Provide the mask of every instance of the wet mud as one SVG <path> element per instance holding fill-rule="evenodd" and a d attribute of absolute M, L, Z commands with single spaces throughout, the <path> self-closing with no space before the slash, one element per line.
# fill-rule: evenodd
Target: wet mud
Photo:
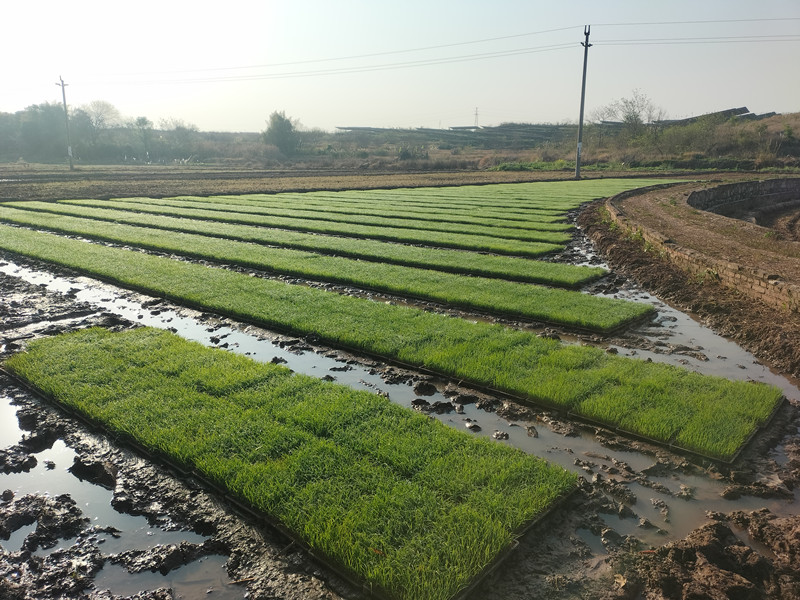
<path fill-rule="evenodd" d="M 798 546 L 797 486 L 800 481 L 800 443 L 796 388 L 789 380 L 779 380 L 789 399 L 766 431 L 759 435 L 732 467 L 698 460 L 490 393 L 444 379 L 317 345 L 314 339 L 283 336 L 98 284 L 91 301 L 85 301 L 86 280 L 64 273 L 38 280 L 9 265 L 0 275 L 0 358 L 23 348 L 28 339 L 94 325 L 120 329 L 147 323 L 198 336 L 207 343 L 377 393 L 464 430 L 525 449 L 582 475 L 580 489 L 522 539 L 517 550 L 471 594 L 473 598 L 652 598 L 713 597 L 792 598 L 796 594 Z M 42 401 L 0 373 L 0 395 L 7 403 L 0 466 L 0 598 L 268 598 L 353 599 L 367 596 L 270 527 L 189 475 L 175 472 L 128 449 Z M 776 383 L 779 377 L 748 354 L 736 355 L 697 335 L 680 336 L 681 317 L 631 283 L 631 277 L 616 265 L 613 274 L 593 285 L 593 293 L 633 297 L 659 305 L 659 314 L 653 321 L 609 339 L 526 323 L 498 320 L 571 343 L 594 344 L 616 353 Z M 586 240 L 571 248 L 572 262 L 603 262 Z M 70 492 L 53 492 L 36 478 L 68 478 Z"/>

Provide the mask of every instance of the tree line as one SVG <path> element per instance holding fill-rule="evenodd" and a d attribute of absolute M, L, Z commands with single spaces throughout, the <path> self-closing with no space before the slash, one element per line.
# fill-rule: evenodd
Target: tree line
<path fill-rule="evenodd" d="M 202 132 L 194 125 L 177 118 L 162 119 L 157 125 L 147 117 L 123 118 L 117 108 L 105 101 L 96 101 L 69 111 L 69 135 L 74 157 L 77 163 L 187 163 L 263 154 L 263 146 L 258 133 Z M 53 102 L 32 105 L 15 113 L 0 112 L 0 162 L 17 161 L 55 163 L 65 161 L 67 154 L 67 136 L 63 104 Z"/>
<path fill-rule="evenodd" d="M 166 164 L 223 163 L 261 167 L 297 165 L 318 168 L 401 169 L 474 169 L 495 167 L 524 168 L 528 163 L 537 165 L 561 164 L 568 169 L 574 157 L 576 124 L 505 123 L 494 127 L 438 129 L 393 129 L 366 127 L 344 128 L 334 133 L 303 128 L 299 121 L 278 110 L 271 113 L 262 132 L 200 132 L 197 126 L 176 118 L 162 119 L 157 125 L 147 117 L 124 118 L 110 102 L 97 101 L 69 110 L 70 141 L 76 164 Z M 584 133 L 583 160 L 585 164 L 616 164 L 630 166 L 665 166 L 724 168 L 759 168 L 763 166 L 799 166 L 800 144 L 795 133 L 800 127 L 800 113 L 762 118 L 727 111 L 679 121 L 665 120 L 665 112 L 643 94 L 635 90 L 632 96 L 615 101 L 590 113 Z M 15 113 L 0 113 L 0 162 L 64 163 L 67 159 L 67 143 L 63 104 L 42 102 Z"/>

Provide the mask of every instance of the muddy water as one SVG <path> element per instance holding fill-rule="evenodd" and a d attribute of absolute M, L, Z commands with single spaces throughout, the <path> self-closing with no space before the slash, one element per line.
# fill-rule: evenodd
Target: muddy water
<path fill-rule="evenodd" d="M 647 544 L 657 545 L 682 537 L 706 520 L 706 511 L 750 510 L 765 507 L 778 515 L 796 513 L 798 491 L 789 499 L 767 499 L 743 496 L 735 500 L 722 499 L 726 483 L 701 470 L 655 470 L 657 450 L 641 444 L 613 450 L 590 428 L 563 424 L 537 411 L 518 418 L 464 403 L 462 413 L 431 415 L 454 427 L 466 430 L 469 423 L 474 435 L 489 436 L 577 472 L 590 481 L 613 479 L 623 481 L 630 493 L 623 502 L 631 508 L 622 516 L 603 514 L 602 521 L 621 535 L 633 535 Z M 17 277 L 139 324 L 169 329 L 186 338 L 247 355 L 257 360 L 283 362 L 294 371 L 333 379 L 343 384 L 387 395 L 393 401 L 411 408 L 414 399 L 447 402 L 446 381 L 431 380 L 437 391 L 423 395 L 413 388 L 425 376 L 401 377 L 395 384 L 378 365 L 323 348 L 312 348 L 300 340 L 294 340 L 250 326 L 239 325 L 85 278 L 62 277 L 10 263 L 0 264 L 0 272 Z M 590 343 L 611 347 L 621 355 L 679 365 L 703 373 L 767 382 L 782 388 L 787 397 L 800 401 L 800 392 L 794 383 L 773 373 L 746 352 L 648 294 L 626 284 L 604 294 L 652 304 L 659 310 L 656 319 L 609 341 L 590 336 L 561 336 L 566 343 Z M 29 473 L 0 476 L 0 489 L 70 494 L 93 523 L 110 525 L 124 532 L 120 539 L 107 538 L 103 552 L 116 552 L 123 548 L 146 548 L 158 543 L 202 540 L 197 534 L 160 530 L 142 518 L 118 513 L 110 505 L 111 491 L 76 479 L 64 469 L 71 465 L 75 452 L 59 441 L 52 448 L 39 454 L 39 465 Z M 96 577 L 97 589 L 110 589 L 116 594 L 129 594 L 141 589 L 169 586 L 187 598 L 199 591 L 218 590 L 214 597 L 242 597 L 241 590 L 225 585 L 224 556 L 210 556 L 169 573 L 167 577 L 152 573 L 131 575 L 123 568 L 108 564 Z M 0 442 L 5 448 L 21 438 L 8 398 L 0 398 Z M 577 533 L 594 554 L 601 555 L 606 551 L 595 531 L 579 529 Z M 12 550 L 20 547 L 29 530 L 23 527 L 1 546 Z M 639 478 L 609 477 L 621 468 L 639 474 Z M 784 459 L 779 445 L 772 458 L 780 465 Z"/>
<path fill-rule="evenodd" d="M 143 516 L 131 515 L 116 511 L 112 506 L 112 490 L 80 479 L 67 470 L 74 464 L 77 453 L 60 439 L 54 442 L 51 447 L 36 453 L 37 465 L 27 472 L 0 474 L 0 490 L 12 490 L 16 498 L 29 494 L 53 498 L 68 493 L 96 532 L 94 536 L 104 555 L 108 556 L 134 550 L 146 550 L 161 544 L 202 543 L 205 538 L 193 532 L 169 530 L 152 524 Z M 214 598 L 233 599 L 244 597 L 242 590 L 231 586 L 224 567 L 227 557 L 211 555 L 163 575 L 157 572 L 128 573 L 124 567 L 107 563 L 94 578 L 95 590 L 108 590 L 116 596 L 129 596 L 141 591 L 172 587 L 175 598 L 196 598 L 214 592 Z M 8 447 L 20 441 L 24 433 L 17 425 L 16 410 L 10 397 L 0 395 L 0 448 Z M 22 550 L 27 536 L 37 530 L 37 523 L 21 527 L 12 533 L 8 540 L 0 540 L 0 549 L 13 553 Z M 31 553 L 36 556 L 45 557 L 63 548 L 69 548 L 76 538 L 60 539 L 57 544 L 48 548 L 38 548 Z"/>

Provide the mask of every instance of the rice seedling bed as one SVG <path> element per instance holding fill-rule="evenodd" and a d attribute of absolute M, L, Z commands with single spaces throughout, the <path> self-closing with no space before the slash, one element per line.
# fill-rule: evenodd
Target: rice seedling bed
<path fill-rule="evenodd" d="M 609 355 L 599 348 L 566 345 L 525 332 L 479 322 L 471 322 L 401 306 L 394 306 L 307 288 L 125 250 L 100 246 L 17 228 L 1 226 L 0 248 L 68 267 L 132 288 L 219 314 L 296 334 L 318 336 L 321 342 L 474 383 L 657 440 L 727 460 L 768 417 L 781 398 L 780 390 L 771 386 L 706 377 L 674 367 Z"/>
<path fill-rule="evenodd" d="M 91 206 L 107 206 L 120 209 L 194 218 L 201 218 L 214 221 L 250 223 L 268 227 L 282 227 L 327 233 L 344 232 L 358 235 L 371 232 L 386 239 L 405 239 L 401 236 L 424 236 L 430 234 L 436 236 L 464 236 L 490 239 L 495 238 L 499 241 L 541 242 L 553 244 L 563 244 L 571 239 L 571 235 L 563 231 L 524 230 L 516 228 L 486 227 L 454 223 L 407 220 L 401 224 L 398 219 L 389 219 L 368 215 L 361 217 L 355 215 L 338 217 L 299 211 L 286 210 L 282 216 L 275 211 L 258 212 L 254 209 L 248 212 L 233 212 L 216 209 L 173 206 L 166 202 L 157 202 L 147 199 L 132 198 L 106 201 L 86 200 L 71 200 L 65 202 Z"/>
<path fill-rule="evenodd" d="M 234 200 L 219 197 L 207 198 L 175 197 L 177 198 L 149 199 L 138 198 L 132 199 L 138 203 L 145 202 L 151 204 L 249 214 L 296 217 L 337 222 L 374 224 L 427 230 L 434 223 L 434 230 L 461 231 L 466 224 L 471 232 L 504 237 L 516 234 L 507 230 L 567 232 L 572 229 L 572 225 L 564 222 L 563 211 L 542 216 L 534 220 L 531 215 L 526 221 L 511 221 L 503 219 L 445 213 L 440 209 L 432 209 L 422 212 L 395 211 L 373 205 L 357 204 L 348 204 L 338 208 L 321 203 L 317 205 L 300 206 L 291 199 L 284 199 L 280 202 L 261 203 L 259 197 L 238 198 Z"/>
<path fill-rule="evenodd" d="M 253 199 L 268 206 L 271 202 L 280 202 L 289 201 L 305 207 L 325 206 L 336 207 L 358 206 L 364 208 L 373 208 L 377 205 L 388 204 L 394 208 L 400 207 L 409 214 L 425 214 L 446 212 L 455 216 L 485 217 L 511 222 L 532 220 L 539 221 L 544 218 L 556 220 L 562 218 L 565 211 L 573 208 L 571 205 L 567 207 L 546 206 L 533 202 L 524 207 L 505 207 L 486 204 L 480 205 L 460 205 L 421 200 L 416 202 L 413 195 L 390 196 L 388 191 L 372 198 L 342 194 L 331 196 L 331 192 L 310 192 L 301 194 L 287 193 L 272 195 L 246 195 L 245 199 Z M 235 199 L 240 196 L 220 196 L 220 198 Z M 183 197 L 194 200 L 198 197 Z"/>
<path fill-rule="evenodd" d="M 357 286 L 365 290 L 439 302 L 456 307 L 597 331 L 616 329 L 651 312 L 652 308 L 644 305 L 572 291 L 479 277 L 464 277 L 460 275 L 410 267 L 329 256 L 295 250 L 269 247 L 184 233 L 178 233 L 110 223 L 99 232 L 94 222 L 62 217 L 56 225 L 52 218 L 45 220 L 62 232 L 94 237 L 136 247 L 254 268 L 274 273 Z M 21 211 L 23 216 L 36 214 Z M 0 220 L 5 214 L 0 207 Z"/>
<path fill-rule="evenodd" d="M 576 486 L 576 476 L 511 447 L 472 437 L 376 395 L 290 372 L 285 368 L 192 343 L 164 331 L 142 328 L 122 333 L 91 329 L 32 342 L 26 352 L 10 357 L 5 366 L 57 402 L 103 424 L 109 431 L 132 439 L 153 452 L 196 472 L 281 524 L 317 554 L 343 566 L 369 587 L 393 599 L 447 599 L 459 593 L 512 543 L 518 532 Z"/>
<path fill-rule="evenodd" d="M 455 222 L 465 219 L 469 222 L 482 218 L 485 222 L 512 227 L 528 224 L 563 222 L 564 209 L 558 208 L 538 208 L 534 206 L 514 209 L 506 209 L 487 207 L 466 209 L 450 206 L 441 206 L 431 203 L 416 203 L 408 201 L 414 196 L 409 194 L 404 197 L 364 199 L 344 194 L 334 197 L 313 193 L 307 194 L 254 194 L 239 196 L 198 197 L 184 196 L 175 198 L 197 202 L 214 201 L 222 200 L 227 203 L 236 204 L 267 206 L 282 206 L 287 205 L 311 209 L 324 208 L 341 212 L 356 210 L 380 210 L 384 216 L 397 214 L 422 218 L 442 218 Z"/>
<path fill-rule="evenodd" d="M 199 234 L 216 238 L 291 248 L 333 255 L 437 270 L 551 285 L 561 287 L 576 288 L 601 276 L 607 271 L 599 267 L 589 267 L 531 260 L 526 258 L 390 243 L 373 240 L 332 236 L 250 226 L 136 213 L 125 211 L 41 202 L 29 201 L 0 204 L 0 219 L 7 222 L 44 227 L 58 231 L 72 231 L 95 237 L 114 230 L 114 223 L 127 224 L 162 230 Z M 82 223 L 89 219 L 112 222 L 103 225 Z"/>
<path fill-rule="evenodd" d="M 360 199 L 378 205 L 385 203 L 392 205 L 402 204 L 403 207 L 416 205 L 433 206 L 450 210 L 469 209 L 517 209 L 523 212 L 533 208 L 556 209 L 561 211 L 570 210 L 589 200 L 611 196 L 629 189 L 665 183 L 665 179 L 640 179 L 634 180 L 606 179 L 580 182 L 573 181 L 543 182 L 516 184 L 494 184 L 486 186 L 475 185 L 427 188 L 399 188 L 383 190 L 352 190 L 337 192 L 285 193 L 274 196 L 289 196 L 299 200 L 324 198 L 326 202 L 346 198 L 347 202 Z"/>
<path fill-rule="evenodd" d="M 442 231 L 373 226 L 320 221 L 298 218 L 274 217 L 236 213 L 225 213 L 224 217 L 217 211 L 171 207 L 163 207 L 141 203 L 118 201 L 71 200 L 64 202 L 77 205 L 119 209 L 135 212 L 204 220 L 222 223 L 233 223 L 317 233 L 331 235 L 338 235 L 451 248 L 456 248 L 509 255 L 538 257 L 545 253 L 563 249 L 563 239 L 570 239 L 567 234 L 542 232 L 542 237 L 556 238 L 562 241 L 530 241 L 467 233 L 460 234 Z"/>

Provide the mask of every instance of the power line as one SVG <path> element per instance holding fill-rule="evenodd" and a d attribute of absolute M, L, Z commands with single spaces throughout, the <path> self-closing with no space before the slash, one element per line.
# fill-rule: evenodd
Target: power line
<path fill-rule="evenodd" d="M 332 57 L 319 58 L 285 62 L 235 66 L 171 71 L 163 71 L 147 73 L 153 75 L 164 75 L 199 72 L 226 71 L 279 67 L 350 60 L 395 55 L 463 46 L 539 35 L 575 29 L 575 25 L 545 30 L 459 42 L 405 49 Z M 141 73 L 129 73 L 128 76 L 134 76 Z"/>
<path fill-rule="evenodd" d="M 569 42 L 548 46 L 527 48 L 451 57 L 426 59 L 392 63 L 302 71 L 255 74 L 247 75 L 213 76 L 200 78 L 182 79 L 171 79 L 139 80 L 137 84 L 165 84 L 243 81 L 346 74 L 398 69 L 463 62 L 467 62 L 542 52 L 547 52 L 574 48 L 574 43 Z M 130 77 L 125 80 L 118 83 L 130 83 Z M 101 83 L 88 81 L 83 84 Z M 115 82 L 103 81 L 104 84 L 111 84 Z"/>
<path fill-rule="evenodd" d="M 745 43 L 768 42 L 795 42 L 800 41 L 800 35 L 796 34 L 786 35 L 779 35 L 753 36 L 726 36 L 704 37 L 678 38 L 658 38 L 636 39 L 613 39 L 602 41 L 598 41 L 595 43 L 606 45 L 632 45 L 677 44 L 720 43 Z"/>
<path fill-rule="evenodd" d="M 705 20 L 672 21 L 654 22 L 640 22 L 618 23 L 601 23 L 595 25 L 597 26 L 611 27 L 614 26 L 647 26 L 700 24 L 746 23 L 769 22 L 800 21 L 800 17 L 790 17 L 786 18 L 764 18 L 742 19 L 727 19 Z"/>
<path fill-rule="evenodd" d="M 220 75 L 213 73 L 260 69 L 272 69 L 283 67 L 387 56 L 477 44 L 570 30 L 576 27 L 563 27 L 552 29 L 448 44 L 337 57 L 258 65 L 210 68 L 180 71 L 139 73 L 145 78 L 138 80 L 137 84 L 146 85 L 216 83 L 340 75 L 459 63 L 562 50 L 575 47 L 573 42 L 454 56 L 354 66 L 347 66 L 280 72 Z M 777 34 L 758 36 L 727 36 L 672 38 L 623 39 L 595 40 L 594 44 L 606 46 L 623 45 L 654 45 L 768 43 L 795 42 L 800 41 L 800 35 Z M 791 17 L 783 19 L 736 19 L 600 24 L 607 27 L 638 25 L 673 25 L 800 21 L 800 18 Z M 128 84 L 136 74 L 126 74 L 124 81 L 103 80 L 82 82 L 86 85 L 95 84 L 112 85 L 122 83 Z M 209 76 L 157 78 L 160 75 L 197 74 L 206 72 Z"/>
<path fill-rule="evenodd" d="M 187 73 L 243 70 L 281 67 L 379 57 L 457 47 L 554 33 L 576 29 L 580 29 L 580 26 L 567 26 L 537 31 L 437 45 L 424 46 L 413 48 L 369 53 L 274 63 L 259 64 L 184 70 L 151 72 L 146 75 L 166 75 Z M 800 17 L 782 18 L 728 19 L 625 23 L 602 23 L 594 26 L 614 27 L 627 26 L 707 24 L 744 23 L 800 21 Z M 126 76 L 135 76 L 143 73 L 130 73 Z"/>

